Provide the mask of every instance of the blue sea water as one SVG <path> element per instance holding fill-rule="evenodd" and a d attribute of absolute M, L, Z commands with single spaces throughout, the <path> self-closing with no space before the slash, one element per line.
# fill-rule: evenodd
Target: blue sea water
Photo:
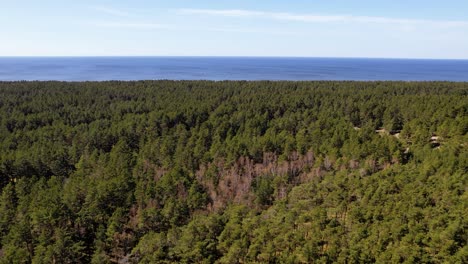
<path fill-rule="evenodd" d="M 0 57 L 0 81 L 37 80 L 82 81 L 127 80 L 154 80 L 161 79 L 184 80 L 354 80 L 358 81 L 379 80 L 427 81 L 468 81 L 468 60 L 429 60 L 407 59 L 377 59 L 355 58 L 289 58 L 267 57 Z"/>

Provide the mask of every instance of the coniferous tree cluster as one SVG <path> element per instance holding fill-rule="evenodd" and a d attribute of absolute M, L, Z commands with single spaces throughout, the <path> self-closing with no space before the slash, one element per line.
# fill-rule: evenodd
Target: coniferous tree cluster
<path fill-rule="evenodd" d="M 375 263 L 468 263 L 468 83 L 436 82 L 349 82 L 139 81 L 135 82 L 0 82 L 0 263 Z"/>

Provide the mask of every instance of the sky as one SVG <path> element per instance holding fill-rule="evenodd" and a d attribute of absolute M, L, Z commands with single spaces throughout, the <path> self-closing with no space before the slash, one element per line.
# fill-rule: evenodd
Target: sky
<path fill-rule="evenodd" d="M 0 0 L 0 56 L 259 56 L 332 57 L 402 58 L 468 59 L 468 0 L 322 0 L 175 0 L 166 1 L 150 0 Z"/>

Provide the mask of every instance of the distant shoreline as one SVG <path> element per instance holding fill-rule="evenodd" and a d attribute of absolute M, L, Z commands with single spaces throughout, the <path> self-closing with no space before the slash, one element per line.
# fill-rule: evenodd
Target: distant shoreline
<path fill-rule="evenodd" d="M 90 83 L 126 83 L 157 82 L 164 82 L 187 83 L 224 83 L 228 82 L 235 83 L 278 83 L 282 82 L 287 83 L 336 83 L 338 84 L 343 83 L 387 83 L 385 84 L 392 83 L 398 84 L 411 83 L 417 84 L 422 83 L 435 84 L 439 83 L 444 84 L 452 83 L 457 84 L 468 84 L 468 81 L 424 81 L 410 81 L 388 80 L 358 80 L 360 81 L 352 80 L 285 80 L 182 80 L 160 79 L 151 80 L 113 80 L 91 81 L 71 81 L 49 80 L 22 80 L 6 81 L 0 80 L 0 84 L 17 83 L 54 83 L 75 84 Z"/>
<path fill-rule="evenodd" d="M 0 56 L 0 59 L 6 59 L 10 58 L 17 59 L 25 58 L 26 59 L 32 59 L 36 58 L 41 59 L 76 59 L 99 58 L 107 59 L 110 58 L 114 58 L 118 59 L 125 58 L 182 58 L 202 59 L 205 58 L 218 59 L 237 59 L 235 58 L 244 59 L 322 59 L 355 60 L 397 60 L 430 61 L 468 61 L 468 58 L 422 58 L 388 57 L 325 57 L 303 56 L 211 56 L 199 55 L 201 56 L 193 55 L 188 56 L 180 55 L 112 55 L 92 55 L 64 56 L 60 55 L 54 56 L 34 56 L 26 55 L 24 56 Z"/>

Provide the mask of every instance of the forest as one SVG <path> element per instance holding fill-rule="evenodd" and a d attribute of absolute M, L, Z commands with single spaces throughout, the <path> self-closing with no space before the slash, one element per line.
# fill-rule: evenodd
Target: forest
<path fill-rule="evenodd" d="M 468 82 L 393 82 L 315 81 L 311 82 L 265 81 L 160 81 L 125 82 L 0 82 L 0 263 L 468 263 Z"/>

